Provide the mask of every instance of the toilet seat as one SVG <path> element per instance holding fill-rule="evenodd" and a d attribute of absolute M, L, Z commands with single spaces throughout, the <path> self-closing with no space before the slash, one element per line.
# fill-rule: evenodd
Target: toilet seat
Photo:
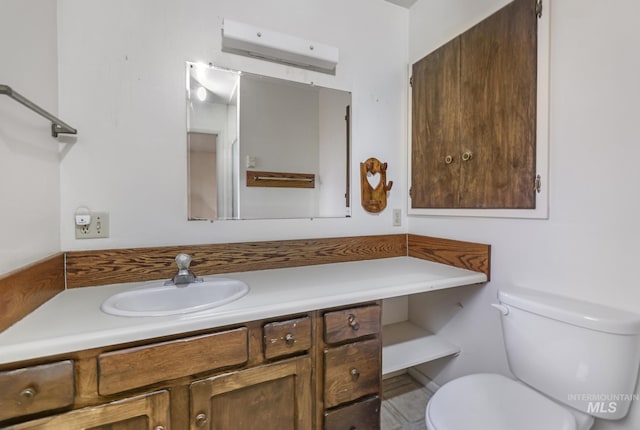
<path fill-rule="evenodd" d="M 568 409 L 556 403 L 522 383 L 498 374 L 473 374 L 456 379 L 442 386 L 432 397 L 428 403 L 425 415 L 428 430 L 462 430 L 477 429 L 506 430 L 580 430 L 576 423 L 576 417 Z"/>

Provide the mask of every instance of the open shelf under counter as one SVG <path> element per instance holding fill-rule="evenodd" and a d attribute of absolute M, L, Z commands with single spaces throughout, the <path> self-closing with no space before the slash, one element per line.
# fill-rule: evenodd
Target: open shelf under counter
<path fill-rule="evenodd" d="M 384 375 L 447 356 L 456 354 L 460 352 L 460 348 L 432 333 L 417 326 L 409 321 L 404 321 L 396 323 L 383 326 L 382 333 L 383 348 L 382 353 L 382 374 Z"/>

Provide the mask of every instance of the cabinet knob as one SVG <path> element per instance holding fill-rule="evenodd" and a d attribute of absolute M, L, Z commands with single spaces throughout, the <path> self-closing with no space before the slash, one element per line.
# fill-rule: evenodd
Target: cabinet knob
<path fill-rule="evenodd" d="M 289 333 L 284 338 L 286 344 L 290 346 L 294 344 L 295 342 L 295 337 L 293 334 Z"/>
<path fill-rule="evenodd" d="M 471 151 L 467 151 L 462 154 L 462 160 L 464 161 L 468 161 L 472 159 L 473 158 L 473 154 Z"/>
<path fill-rule="evenodd" d="M 165 430 L 165 427 L 161 425 L 154 427 L 154 430 Z"/>
<path fill-rule="evenodd" d="M 357 381 L 358 380 L 360 376 L 360 372 L 355 368 L 354 368 L 352 369 L 351 369 L 350 373 L 353 381 Z"/>
<path fill-rule="evenodd" d="M 201 427 L 202 427 L 207 423 L 208 419 L 206 414 L 204 413 L 200 413 L 196 415 L 195 420 L 196 426 Z"/>
<path fill-rule="evenodd" d="M 447 155 L 444 160 L 447 165 L 451 164 L 453 161 L 453 156 L 449 155 Z"/>
<path fill-rule="evenodd" d="M 19 395 L 23 400 L 28 402 L 32 401 L 35 397 L 37 393 L 35 388 L 30 386 L 20 391 Z"/>
<path fill-rule="evenodd" d="M 356 315 L 350 314 L 348 317 L 348 323 L 351 328 L 355 331 L 359 330 L 360 325 L 355 316 Z"/>

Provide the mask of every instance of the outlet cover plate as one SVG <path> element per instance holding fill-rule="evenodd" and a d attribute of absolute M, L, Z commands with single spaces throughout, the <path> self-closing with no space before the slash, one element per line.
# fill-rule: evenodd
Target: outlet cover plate
<path fill-rule="evenodd" d="M 75 235 L 76 239 L 84 239 L 107 238 L 109 237 L 109 212 L 91 212 L 91 220 L 90 224 L 81 226 L 75 224 Z"/>

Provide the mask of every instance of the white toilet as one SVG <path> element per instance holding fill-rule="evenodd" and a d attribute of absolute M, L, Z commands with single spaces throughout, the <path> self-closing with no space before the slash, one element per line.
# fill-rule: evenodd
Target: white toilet
<path fill-rule="evenodd" d="M 514 288 L 498 292 L 500 305 L 493 305 L 501 311 L 504 338 L 510 369 L 519 381 L 497 374 L 475 374 L 462 377 L 443 385 L 431 398 L 426 407 L 427 430 L 588 430 L 593 425 L 594 417 L 613 420 L 626 416 L 634 394 L 640 361 L 640 316 L 633 313 L 524 288 Z"/>

